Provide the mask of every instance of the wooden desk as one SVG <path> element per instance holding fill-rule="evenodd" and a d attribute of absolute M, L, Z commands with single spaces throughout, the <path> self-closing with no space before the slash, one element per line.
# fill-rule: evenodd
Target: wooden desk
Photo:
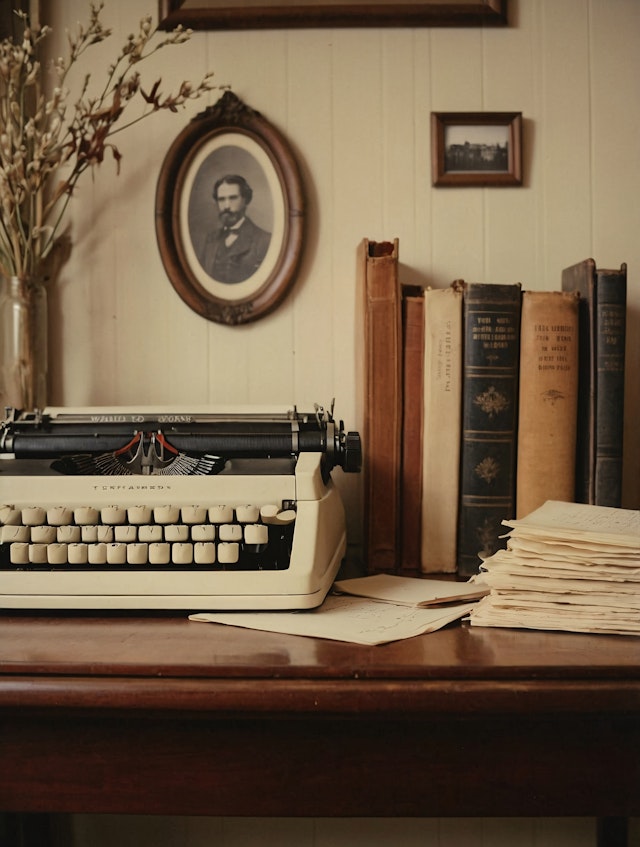
<path fill-rule="evenodd" d="M 640 815 L 640 639 L 471 628 L 460 624 L 432 634 L 380 647 L 367 647 L 190 622 L 183 616 L 36 616 L 0 615 L 0 810 L 18 812 L 69 812 L 286 816 L 603 816 L 621 818 Z M 620 844 L 605 826 L 600 844 Z"/>

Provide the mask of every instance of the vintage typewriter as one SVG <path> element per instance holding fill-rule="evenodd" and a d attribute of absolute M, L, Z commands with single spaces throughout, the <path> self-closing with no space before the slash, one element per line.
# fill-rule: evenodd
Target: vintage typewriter
<path fill-rule="evenodd" d="M 320 606 L 334 579 L 347 548 L 343 504 L 330 475 L 335 466 L 354 473 L 361 467 L 360 438 L 333 419 L 333 411 L 319 406 L 312 411 L 246 409 L 240 412 L 136 409 L 56 408 L 26 414 L 9 409 L 0 427 L 0 607 L 34 609 L 246 609 L 302 609 Z"/>

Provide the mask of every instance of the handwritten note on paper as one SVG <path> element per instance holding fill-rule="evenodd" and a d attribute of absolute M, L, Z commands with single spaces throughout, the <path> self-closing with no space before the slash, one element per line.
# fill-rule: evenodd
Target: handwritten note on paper
<path fill-rule="evenodd" d="M 599 543 L 626 546 L 636 551 L 640 550 L 640 511 L 557 501 L 548 501 L 523 519 L 503 521 L 504 525 L 511 527 L 516 531 L 511 533 L 515 538 L 521 533 L 527 537 L 534 536 L 584 541 L 596 539 Z"/>
<path fill-rule="evenodd" d="M 475 604 L 468 603 L 439 608 L 412 608 L 358 597 L 329 595 L 319 608 L 310 611 L 288 612 L 215 612 L 191 614 L 188 618 L 193 621 L 225 624 L 265 631 L 330 639 L 372 646 L 412 637 L 439 629 L 451 622 L 466 616 Z"/>

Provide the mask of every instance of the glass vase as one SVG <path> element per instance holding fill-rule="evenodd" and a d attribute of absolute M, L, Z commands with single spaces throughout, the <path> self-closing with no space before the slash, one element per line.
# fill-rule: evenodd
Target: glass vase
<path fill-rule="evenodd" d="M 0 284 L 0 412 L 4 415 L 5 407 L 23 411 L 41 410 L 47 405 L 48 325 L 47 292 L 42 278 L 21 278 L 15 276 L 1 278 Z"/>

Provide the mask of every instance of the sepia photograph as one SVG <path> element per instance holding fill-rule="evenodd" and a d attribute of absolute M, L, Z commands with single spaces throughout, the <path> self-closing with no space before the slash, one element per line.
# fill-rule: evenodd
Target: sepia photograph
<path fill-rule="evenodd" d="M 522 117 L 519 113 L 432 113 L 432 181 L 435 186 L 491 186 L 520 185 L 522 181 L 521 150 L 521 135 Z"/>
<path fill-rule="evenodd" d="M 270 312 L 280 303 L 293 283 L 302 253 L 304 229 L 304 196 L 298 167 L 286 140 L 262 115 L 249 107 L 230 91 L 226 91 L 218 103 L 196 116 L 174 141 L 162 165 L 156 192 L 156 233 L 160 254 L 169 279 L 179 296 L 195 311 L 207 319 L 229 325 L 235 325 L 257 320 Z"/>

